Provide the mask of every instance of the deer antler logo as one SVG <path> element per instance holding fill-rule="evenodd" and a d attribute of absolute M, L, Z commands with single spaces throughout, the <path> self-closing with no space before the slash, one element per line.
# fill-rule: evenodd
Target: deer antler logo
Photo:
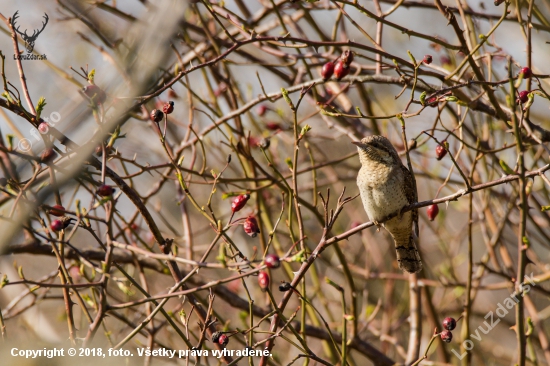
<path fill-rule="evenodd" d="M 26 28 L 23 34 L 19 31 L 19 27 L 16 27 L 16 20 L 18 17 L 18 11 L 16 11 L 11 20 L 11 26 L 16 32 L 20 34 L 21 38 L 26 42 L 26 48 L 28 53 L 32 53 L 34 46 L 36 40 L 39 34 L 43 31 L 47 24 L 49 19 L 47 14 L 44 15 L 45 21 L 43 24 L 42 29 L 38 30 L 34 30 L 32 35 L 28 36 Z"/>

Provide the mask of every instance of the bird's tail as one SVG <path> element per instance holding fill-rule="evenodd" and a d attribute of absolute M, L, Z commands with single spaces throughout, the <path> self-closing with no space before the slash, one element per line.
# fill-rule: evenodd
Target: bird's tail
<path fill-rule="evenodd" d="M 409 236 L 408 242 L 404 242 L 398 243 L 396 240 L 395 243 L 399 268 L 409 273 L 415 273 L 419 272 L 422 268 L 422 263 L 419 252 L 416 247 L 416 245 L 412 236 Z"/>

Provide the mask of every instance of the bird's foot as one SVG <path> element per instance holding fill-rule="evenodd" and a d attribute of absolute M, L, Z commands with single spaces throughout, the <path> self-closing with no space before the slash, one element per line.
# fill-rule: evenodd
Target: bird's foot
<path fill-rule="evenodd" d="M 381 227 L 383 226 L 378 222 L 379 221 L 373 220 L 373 223 L 377 228 L 376 232 L 379 232 Z"/>

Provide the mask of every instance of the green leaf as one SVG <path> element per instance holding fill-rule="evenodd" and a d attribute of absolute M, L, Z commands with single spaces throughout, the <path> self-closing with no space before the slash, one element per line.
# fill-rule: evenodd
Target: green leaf
<path fill-rule="evenodd" d="M 458 298 L 459 298 L 464 294 L 465 290 L 465 288 L 463 287 L 455 287 L 453 290 L 453 294 Z"/>
<path fill-rule="evenodd" d="M 231 197 L 235 197 L 240 195 L 242 194 L 246 194 L 246 190 L 244 193 L 234 192 L 225 192 L 222 194 L 222 198 L 223 200 L 227 199 Z"/>
<path fill-rule="evenodd" d="M 178 160 L 177 164 L 178 166 L 182 166 L 183 160 L 184 162 L 184 157 L 186 156 L 182 155 Z"/>
<path fill-rule="evenodd" d="M 307 124 L 301 129 L 301 131 L 299 137 L 300 138 L 302 138 L 307 132 L 311 130 L 311 126 Z"/>
<path fill-rule="evenodd" d="M 368 304 L 365 310 L 365 314 L 366 318 L 369 318 L 373 313 L 376 308 L 376 306 L 372 304 Z"/>
<path fill-rule="evenodd" d="M 299 252 L 294 255 L 290 258 L 291 262 L 296 262 L 301 263 L 305 262 L 306 259 L 304 253 L 305 253 L 304 250 L 300 250 Z"/>
<path fill-rule="evenodd" d="M 343 291 L 343 290 L 342 286 L 339 285 L 327 277 L 325 277 L 325 282 L 329 285 L 333 287 L 337 290 L 341 292 Z"/>
<path fill-rule="evenodd" d="M 112 196 L 107 196 L 109 197 L 103 197 L 98 201 L 97 201 L 93 207 L 94 209 L 102 206 L 106 203 L 112 200 Z"/>
<path fill-rule="evenodd" d="M 288 91 L 284 88 L 281 88 L 281 91 L 283 98 L 287 103 L 292 110 L 294 110 L 294 105 L 291 99 L 290 99 Z"/>
<path fill-rule="evenodd" d="M 94 83 L 95 73 L 95 69 L 93 69 L 89 72 L 88 76 L 88 80 L 93 84 Z"/>
<path fill-rule="evenodd" d="M 89 295 L 85 294 L 82 294 L 82 297 L 87 304 L 91 307 L 95 309 L 95 304 L 92 300 Z"/>
<path fill-rule="evenodd" d="M 529 239 L 525 236 L 523 236 L 522 239 L 522 241 L 526 248 L 529 248 L 530 247 L 530 243 Z"/>
<path fill-rule="evenodd" d="M 419 98 L 422 105 L 424 106 L 425 105 L 426 95 L 427 97 L 427 92 L 425 91 L 423 92 L 422 92 Z"/>
<path fill-rule="evenodd" d="M 499 163 L 504 172 L 508 175 L 510 175 L 515 174 L 514 170 L 513 170 L 509 167 L 505 161 L 501 160 L 499 160 Z"/>
<path fill-rule="evenodd" d="M 40 116 L 44 108 L 47 104 L 45 99 L 42 95 L 37 102 L 36 111 L 36 117 L 38 121 L 40 118 Z"/>
<path fill-rule="evenodd" d="M 121 138 L 120 129 L 120 125 L 118 125 L 115 129 L 111 135 L 110 139 L 107 145 L 107 146 L 112 147 L 118 138 Z"/>
<path fill-rule="evenodd" d="M 528 100 L 523 108 L 523 111 L 525 111 L 529 109 L 530 108 L 534 101 L 534 93 L 530 92 L 529 94 L 528 92 Z"/>
<path fill-rule="evenodd" d="M 1 289 L 6 286 L 9 282 L 9 280 L 6 273 L 2 277 L 1 281 L 0 282 L 0 289 Z"/>
<path fill-rule="evenodd" d="M 131 288 L 124 283 L 122 282 L 117 282 L 117 284 L 119 288 L 122 292 L 128 296 L 133 296 L 135 293 Z"/>
<path fill-rule="evenodd" d="M 186 324 L 186 312 L 182 309 L 181 311 L 180 309 L 179 315 L 181 323 L 185 326 Z"/>
<path fill-rule="evenodd" d="M 407 50 L 408 55 L 409 57 L 412 61 L 415 66 L 416 66 L 416 62 L 415 58 L 411 52 L 409 51 L 411 50 Z"/>
<path fill-rule="evenodd" d="M 291 158 L 290 159 L 289 157 L 285 159 L 285 162 L 290 169 L 293 169 L 293 164 Z"/>
<path fill-rule="evenodd" d="M 532 321 L 531 317 L 527 317 L 527 327 L 526 334 L 524 334 L 528 337 L 533 333 L 534 329 L 534 325 Z"/>
<path fill-rule="evenodd" d="M 9 134 L 6 135 L 8 145 L 8 149 L 11 150 L 13 150 L 13 146 L 14 136 L 15 135 Z"/>

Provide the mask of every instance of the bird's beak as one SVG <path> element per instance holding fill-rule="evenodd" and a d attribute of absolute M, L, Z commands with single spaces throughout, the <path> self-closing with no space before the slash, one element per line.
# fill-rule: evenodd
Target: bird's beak
<path fill-rule="evenodd" d="M 352 141 L 352 145 L 353 144 L 359 147 L 359 148 L 366 149 L 368 148 L 368 145 L 358 141 Z"/>

